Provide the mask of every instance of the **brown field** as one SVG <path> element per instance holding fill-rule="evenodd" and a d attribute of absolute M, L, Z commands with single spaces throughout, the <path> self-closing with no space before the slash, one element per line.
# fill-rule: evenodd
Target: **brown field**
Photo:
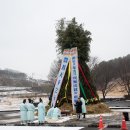
<path fill-rule="evenodd" d="M 116 86 L 109 92 L 108 93 L 106 96 L 108 98 L 115 98 L 124 97 L 124 95 L 127 95 L 127 91 L 126 93 L 124 86 L 123 86 L 118 85 Z M 97 91 L 98 94 L 100 98 L 102 98 L 102 94 L 101 91 Z"/>

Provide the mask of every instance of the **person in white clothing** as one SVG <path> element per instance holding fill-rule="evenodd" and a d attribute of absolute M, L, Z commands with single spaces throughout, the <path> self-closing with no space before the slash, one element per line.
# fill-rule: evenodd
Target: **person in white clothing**
<path fill-rule="evenodd" d="M 45 107 L 41 98 L 38 100 L 40 101 L 38 105 L 38 117 L 39 125 L 40 125 L 45 122 Z"/>
<path fill-rule="evenodd" d="M 20 104 L 20 110 L 21 122 L 22 124 L 26 124 L 27 122 L 27 112 L 26 99 L 25 100 L 24 98 L 23 103 Z"/>
<path fill-rule="evenodd" d="M 86 112 L 87 111 L 86 108 L 85 101 L 83 97 L 80 98 L 80 99 L 82 103 L 82 110 L 83 118 L 85 118 Z"/>
<path fill-rule="evenodd" d="M 28 99 L 29 103 L 27 104 L 27 108 L 28 110 L 27 115 L 28 123 L 33 123 L 34 119 L 35 106 L 33 104 L 31 99 Z"/>

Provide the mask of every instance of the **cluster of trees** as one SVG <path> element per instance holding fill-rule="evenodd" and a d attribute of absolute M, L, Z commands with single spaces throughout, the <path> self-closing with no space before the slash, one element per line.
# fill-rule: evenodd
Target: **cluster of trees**
<path fill-rule="evenodd" d="M 31 81 L 19 79 L 15 79 L 9 78 L 0 77 L 0 86 L 13 86 L 22 87 L 22 86 L 26 87 L 30 87 L 32 85 Z"/>
<path fill-rule="evenodd" d="M 54 84 L 55 84 L 59 70 L 60 70 L 61 62 L 62 61 L 61 58 L 56 59 L 58 60 L 54 60 L 52 64 L 51 63 L 50 71 L 48 75 L 48 77 L 49 81 L 50 81 Z"/>
<path fill-rule="evenodd" d="M 32 87 L 32 91 L 33 91 L 39 94 L 39 93 L 43 94 L 41 93 L 46 93 L 50 94 L 53 88 L 52 86 L 53 86 L 49 81 L 48 83 L 42 84 L 38 86 L 34 86 Z"/>
<path fill-rule="evenodd" d="M 8 69 L 4 69 L 6 70 L 0 70 L 0 86 L 12 86 L 23 87 L 21 86 L 28 87 L 42 87 L 48 85 L 49 87 L 50 83 L 52 87 L 52 85 L 49 81 L 39 80 L 33 79 L 32 77 L 28 77 L 28 75 L 24 73 Z"/>
<path fill-rule="evenodd" d="M 6 69 L 4 70 L 0 70 L 0 77 L 14 79 L 26 79 L 27 77 L 28 76 L 24 73 L 16 71 L 10 69 Z"/>
<path fill-rule="evenodd" d="M 98 90 L 102 91 L 103 96 L 104 100 L 108 92 L 110 92 L 113 88 L 114 87 L 118 84 L 125 87 L 125 89 L 128 95 L 130 95 L 130 54 L 124 57 L 120 57 L 112 60 L 107 61 L 103 61 L 99 63 L 96 63 L 97 61 L 89 64 L 94 67 L 91 69 L 91 73 L 93 78 L 93 80 L 97 89 Z"/>
<path fill-rule="evenodd" d="M 30 86 L 31 84 L 27 79 L 27 75 L 24 73 L 8 69 L 4 69 L 6 70 L 0 70 L 0 85 L 3 86 Z"/>

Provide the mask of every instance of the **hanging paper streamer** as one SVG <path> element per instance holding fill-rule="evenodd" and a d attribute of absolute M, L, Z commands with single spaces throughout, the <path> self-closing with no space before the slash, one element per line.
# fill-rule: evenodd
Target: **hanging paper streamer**
<path fill-rule="evenodd" d="M 67 88 L 69 83 L 70 73 L 70 61 L 68 64 L 68 77 L 67 82 L 65 86 L 65 95 L 60 101 L 58 105 L 59 106 L 61 104 L 62 100 L 66 99 L 67 101 Z"/>
<path fill-rule="evenodd" d="M 69 61 L 68 68 L 68 78 L 65 88 L 65 97 L 67 100 L 67 89 L 69 81 L 70 75 L 70 63 Z"/>
<path fill-rule="evenodd" d="M 80 95 L 79 81 L 79 77 L 78 64 L 78 58 L 77 47 L 74 47 L 76 48 L 72 48 L 70 51 L 71 59 L 71 86 L 72 100 L 73 108 L 74 110 L 74 105 L 78 99 L 78 98 Z"/>
<path fill-rule="evenodd" d="M 57 99 L 61 86 L 63 80 L 66 70 L 68 64 L 70 59 L 69 57 L 70 53 L 70 50 L 69 49 L 65 49 L 63 53 L 63 57 L 61 66 L 60 70 L 58 74 L 57 80 L 55 85 L 52 97 L 51 106 L 52 107 L 54 107 L 56 103 Z"/>
<path fill-rule="evenodd" d="M 83 94 L 85 98 L 86 101 L 87 99 L 87 98 L 84 91 L 83 86 L 81 80 L 80 82 L 80 87 Z"/>
<path fill-rule="evenodd" d="M 90 90 L 93 97 L 96 98 L 96 97 L 91 88 L 88 82 L 88 80 L 87 80 L 81 67 L 80 64 L 78 64 L 79 68 L 79 69 L 81 72 L 86 83 Z"/>

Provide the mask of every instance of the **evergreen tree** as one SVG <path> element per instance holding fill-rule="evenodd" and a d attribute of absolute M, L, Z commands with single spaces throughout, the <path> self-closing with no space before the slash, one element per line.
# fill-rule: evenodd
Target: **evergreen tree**
<path fill-rule="evenodd" d="M 66 49 L 70 49 L 74 47 L 77 47 L 78 53 L 78 60 L 80 67 L 81 69 L 82 67 L 82 73 L 80 68 L 79 74 L 80 86 L 80 96 L 84 97 L 87 102 L 94 102 L 97 98 L 98 97 L 96 91 L 96 89 L 91 79 L 89 68 L 87 64 L 87 63 L 89 60 L 90 45 L 92 38 L 91 39 L 91 34 L 89 31 L 85 30 L 84 29 L 82 24 L 78 25 L 74 17 L 71 21 L 67 22 L 66 23 L 65 19 L 61 19 L 57 24 L 56 29 L 57 37 L 56 44 L 57 52 L 60 54 L 62 54 L 65 48 Z M 63 103 L 67 101 L 67 102 L 71 102 L 71 81 L 70 77 L 68 80 L 68 71 L 66 71 L 60 91 L 57 101 L 59 106 Z M 86 83 L 84 78 L 83 75 L 87 78 L 88 84 Z"/>

